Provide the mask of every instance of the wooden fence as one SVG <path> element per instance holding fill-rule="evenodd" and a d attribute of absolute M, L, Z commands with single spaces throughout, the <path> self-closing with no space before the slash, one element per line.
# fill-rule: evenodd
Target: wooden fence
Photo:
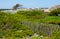
<path fill-rule="evenodd" d="M 26 26 L 27 26 L 32 30 L 37 33 L 40 32 L 44 33 L 42 34 L 48 34 L 46 35 L 51 36 L 54 31 L 58 31 L 59 33 L 60 29 L 60 26 L 58 25 L 52 24 L 42 23 L 38 22 L 34 23 L 36 22 L 33 22 L 29 21 L 31 22 L 25 21 L 21 22 Z"/>

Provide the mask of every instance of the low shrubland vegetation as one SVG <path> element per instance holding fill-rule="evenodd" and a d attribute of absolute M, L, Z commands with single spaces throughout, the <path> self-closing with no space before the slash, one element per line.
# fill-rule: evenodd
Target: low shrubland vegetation
<path fill-rule="evenodd" d="M 20 39 L 24 39 L 28 38 L 33 39 L 60 39 L 60 16 L 57 15 L 60 14 L 60 9 L 55 9 L 57 10 L 54 10 L 49 13 L 46 13 L 45 15 L 44 11 L 40 10 L 36 10 L 26 11 L 18 11 L 17 13 L 13 14 L 12 14 L 8 12 L 1 12 L 0 10 L 0 38 L 3 39 L 17 39 L 15 38 Z M 38 36 L 36 37 L 34 36 L 35 32 Z M 39 36 L 43 35 L 43 38 L 42 38 Z M 52 29 L 53 31 L 51 34 Z M 48 30 L 49 29 L 51 30 Z"/>

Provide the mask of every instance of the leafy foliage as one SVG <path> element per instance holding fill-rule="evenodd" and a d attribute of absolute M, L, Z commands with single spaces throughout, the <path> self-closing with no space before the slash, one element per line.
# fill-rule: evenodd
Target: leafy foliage
<path fill-rule="evenodd" d="M 54 34 L 53 35 L 52 39 L 60 39 L 60 32 L 56 31 L 52 33 Z"/>
<path fill-rule="evenodd" d="M 53 10 L 52 10 L 50 14 L 52 16 L 58 16 L 60 13 L 60 8 L 57 9 Z"/>
<path fill-rule="evenodd" d="M 40 10 L 31 10 L 31 11 L 19 11 L 16 13 L 15 14 L 11 14 L 7 12 L 5 13 L 5 12 L 0 12 L 0 38 L 5 37 L 7 38 L 7 37 L 14 37 L 14 38 L 23 38 L 23 37 L 29 36 L 30 37 L 33 36 L 35 32 L 37 31 L 38 28 L 40 26 L 42 30 L 41 31 L 38 31 L 39 36 L 41 35 L 44 35 L 44 32 L 41 32 L 41 31 L 44 31 L 44 29 L 46 29 L 49 28 L 50 29 L 50 27 L 49 26 L 53 26 L 54 25 L 54 26 L 58 25 L 60 23 L 60 17 L 56 15 L 60 14 L 60 9 L 57 10 L 51 11 L 51 13 L 50 14 L 46 14 L 43 11 Z M 57 39 L 57 38 L 60 39 L 59 37 L 60 35 L 59 34 L 60 34 L 60 32 L 54 32 L 55 34 L 54 34 L 54 39 L 56 38 Z M 53 25 L 48 25 L 48 24 L 53 24 Z M 48 27 L 46 28 L 44 26 L 48 26 Z M 39 38 L 40 39 L 40 37 L 37 37 L 36 39 Z M 43 24 L 40 24 L 40 23 L 43 23 Z M 46 25 L 44 24 L 47 23 Z M 45 39 L 45 38 L 42 38 Z M 43 29 L 43 28 L 45 28 Z M 52 29 L 52 28 L 51 28 Z M 54 28 L 55 29 L 55 28 Z M 39 29 L 40 30 L 40 29 Z M 50 32 L 49 32 L 50 33 Z M 45 35 L 46 36 L 46 35 Z M 52 36 L 53 37 L 53 36 Z M 57 37 L 58 36 L 58 37 Z M 35 38 L 34 39 L 35 39 Z M 47 39 L 48 39 L 48 38 Z"/>

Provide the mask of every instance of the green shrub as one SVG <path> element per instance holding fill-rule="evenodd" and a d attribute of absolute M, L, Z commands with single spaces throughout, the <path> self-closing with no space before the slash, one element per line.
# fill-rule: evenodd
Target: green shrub
<path fill-rule="evenodd" d="M 49 16 L 47 14 L 43 14 L 43 11 L 40 11 L 40 10 L 31 10 L 31 11 L 18 11 L 16 14 L 10 14 L 10 13 L 0 12 L 0 28 L 1 30 L 0 30 L 0 36 L 2 38 L 4 35 L 5 37 L 16 37 L 16 38 L 22 38 L 22 37 L 31 36 L 34 34 L 34 32 L 36 32 L 36 30 L 38 26 L 50 26 L 50 25 L 47 25 L 48 23 L 52 23 L 52 24 L 60 24 L 60 17 L 59 17 L 56 15 L 55 11 L 51 12 L 50 15 L 54 15 L 54 16 Z M 40 32 L 38 32 L 39 35 L 44 35 L 44 33 L 42 33 L 41 31 L 43 31 L 41 30 Z M 40 24 L 42 22 L 42 23 L 47 23 L 46 25 L 42 24 L 41 25 Z M 58 12 L 59 10 L 58 11 L 56 10 L 57 14 L 60 14 L 60 12 Z M 56 34 L 56 36 L 60 33 Z M 59 39 L 59 36 L 58 36 L 58 39 Z M 57 37 L 54 37 L 57 38 Z M 33 21 L 31 22 L 31 21 Z M 36 22 L 36 21 L 38 21 Z M 52 26 L 54 26 L 52 25 Z M 23 30 L 21 31 L 21 30 Z M 44 28 L 44 27 L 43 27 Z M 43 30 L 44 30 L 44 29 Z M 3 32 L 2 31 L 3 31 Z M 37 39 L 37 38 L 36 39 Z"/>
<path fill-rule="evenodd" d="M 15 37 L 20 38 L 28 36 L 31 36 L 35 33 L 33 31 L 28 29 L 24 30 L 22 30 L 24 29 L 15 31 L 11 30 L 8 30 L 5 35 L 7 37 Z"/>
<path fill-rule="evenodd" d="M 4 35 L 4 33 L 2 32 L 0 32 L 0 37 L 1 39 Z"/>
<path fill-rule="evenodd" d="M 56 31 L 54 32 L 53 33 L 52 39 L 60 39 L 60 32 Z"/>
<path fill-rule="evenodd" d="M 53 16 L 58 16 L 59 13 L 60 15 L 60 8 L 58 9 L 52 10 L 50 14 L 48 15 Z"/>
<path fill-rule="evenodd" d="M 18 11 L 17 14 L 23 15 L 28 18 L 30 18 L 34 16 L 35 17 L 39 16 L 44 13 L 42 12 L 44 11 L 38 10 L 32 10 L 30 11 Z"/>

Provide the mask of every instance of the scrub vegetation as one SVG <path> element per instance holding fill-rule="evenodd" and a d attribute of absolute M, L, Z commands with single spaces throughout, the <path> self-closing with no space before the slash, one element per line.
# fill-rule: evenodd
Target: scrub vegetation
<path fill-rule="evenodd" d="M 57 10 L 54 10 L 48 13 L 43 13 L 45 12 L 41 10 L 37 10 L 23 11 L 18 11 L 14 14 L 12 14 L 8 12 L 1 12 L 0 10 L 0 38 L 3 39 L 60 39 L 60 15 L 59 17 L 60 13 L 60 9 L 55 9 Z"/>

